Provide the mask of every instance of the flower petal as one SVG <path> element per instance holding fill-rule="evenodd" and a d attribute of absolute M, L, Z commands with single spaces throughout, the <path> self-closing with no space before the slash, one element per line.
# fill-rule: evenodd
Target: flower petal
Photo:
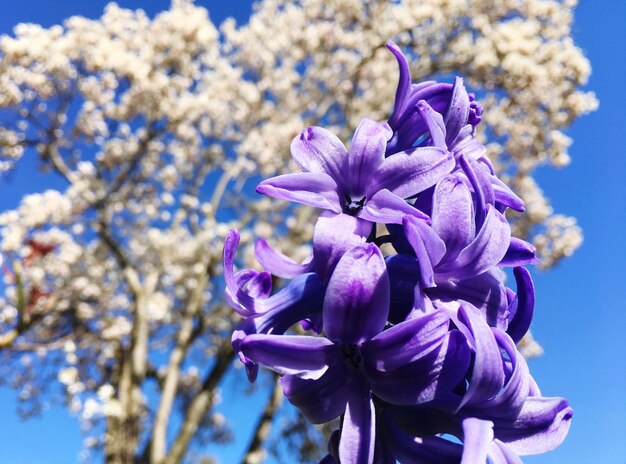
<path fill-rule="evenodd" d="M 374 194 L 366 203 L 359 215 L 362 219 L 377 223 L 394 224 L 401 224 L 404 217 L 408 215 L 422 219 L 430 222 L 430 218 L 420 211 L 406 202 L 400 197 L 392 193 L 386 189 L 382 189 Z"/>
<path fill-rule="evenodd" d="M 341 207 L 337 190 L 337 185 L 334 179 L 325 173 L 298 173 L 278 176 L 268 179 L 259 184 L 256 190 L 258 193 L 267 195 L 275 198 L 292 201 L 311 206 L 330 210 L 340 214 Z"/>
<path fill-rule="evenodd" d="M 495 337 L 491 329 L 487 324 L 478 310 L 469 304 L 461 304 L 458 313 L 459 328 L 469 340 L 475 352 L 475 357 L 468 389 L 463 398 L 459 407 L 479 401 L 495 397 L 504 385 L 504 376 L 501 352 Z"/>
<path fill-rule="evenodd" d="M 271 275 L 266 272 L 260 272 L 250 269 L 245 269 L 234 274 L 234 280 L 236 284 L 234 294 L 228 286 L 225 288 L 225 296 L 228 303 L 237 313 L 245 317 L 249 317 L 257 313 L 248 309 L 240 300 L 237 295 L 241 292 L 252 298 L 264 299 L 270 296 L 272 288 L 272 284 Z M 243 287 L 247 287 L 244 291 Z"/>
<path fill-rule="evenodd" d="M 339 455 L 341 464 L 372 464 L 374 455 L 375 437 L 375 410 L 371 392 L 365 381 L 358 377 L 353 377 L 349 379 L 348 403 L 342 425 L 339 447 Z"/>
<path fill-rule="evenodd" d="M 389 282 L 384 261 L 381 253 L 377 246 L 371 243 L 354 246 L 341 259 L 337 265 L 331 277 L 325 294 L 323 311 L 324 329 L 327 337 L 338 343 L 358 343 L 370 339 L 383 330 L 389 310 Z"/>
<path fill-rule="evenodd" d="M 403 108 L 411 83 L 410 69 L 407 61 L 404 55 L 398 46 L 394 42 L 390 41 L 385 44 L 395 57 L 397 61 L 399 70 L 399 79 L 394 102 L 394 109 L 390 118 L 389 119 L 389 124 L 392 125 L 396 124 Z"/>
<path fill-rule="evenodd" d="M 508 446 L 496 438 L 492 443 L 490 447 L 489 454 L 489 462 L 492 464 L 524 464 L 521 460 Z"/>
<path fill-rule="evenodd" d="M 509 317 L 507 292 L 503 282 L 505 277 L 503 272 L 497 268 L 493 268 L 475 277 L 459 280 L 438 280 L 437 287 L 431 288 L 427 290 L 429 296 L 434 299 L 460 300 L 467 301 L 480 310 L 490 326 L 506 329 Z"/>
<path fill-rule="evenodd" d="M 301 264 L 296 262 L 274 249 L 263 239 L 259 239 L 255 245 L 255 256 L 258 262 L 267 270 L 275 276 L 287 279 L 291 279 L 305 273 L 310 272 L 313 268 L 313 264 L 311 258 L 306 262 Z"/>
<path fill-rule="evenodd" d="M 521 340 L 528 330 L 533 317 L 535 301 L 535 294 L 533 282 L 531 277 L 529 271 L 522 267 L 517 267 L 513 269 L 517 287 L 517 294 L 511 305 L 512 318 L 508 325 L 507 332 L 516 344 Z"/>
<path fill-rule="evenodd" d="M 454 82 L 450 104 L 446 112 L 444 119 L 446 130 L 446 144 L 450 145 L 456 138 L 463 127 L 467 124 L 469 115 L 470 103 L 469 97 L 463 83 L 463 78 L 456 76 Z"/>
<path fill-rule="evenodd" d="M 495 427 L 495 432 L 497 437 L 519 455 L 528 455 L 544 453 L 552 450 L 561 444 L 568 432 L 573 414 L 573 410 L 564 398 L 529 397 L 514 422 L 508 424 L 497 421 Z"/>
<path fill-rule="evenodd" d="M 414 150 L 410 154 L 406 152 L 400 152 L 386 158 L 375 173 L 370 192 L 375 192 L 382 189 L 387 189 L 404 199 L 415 195 L 434 185 L 444 176 L 454 168 L 455 162 L 451 154 L 439 148 L 433 147 L 421 147 Z"/>
<path fill-rule="evenodd" d="M 353 198 L 358 197 L 365 196 L 368 185 L 372 179 L 371 173 L 376 171 L 384 159 L 386 143 L 393 133 L 388 124 L 384 123 L 379 123 L 369 119 L 364 118 L 360 123 L 354 134 L 348 154 L 348 168 L 347 175 L 349 179 L 347 189 L 348 194 Z"/>
<path fill-rule="evenodd" d="M 470 190 L 458 175 L 449 175 L 436 184 L 433 196 L 432 227 L 445 243 L 446 256 L 454 259 L 462 249 L 468 245 L 475 237 L 474 206 Z"/>
<path fill-rule="evenodd" d="M 364 364 L 367 369 L 366 373 L 373 392 L 382 399 L 392 404 L 401 405 L 414 405 L 428 402 L 441 395 L 447 394 L 462 381 L 466 374 L 470 363 L 470 351 L 465 338 L 458 330 L 452 330 L 437 349 L 432 350 L 423 356 L 392 371 L 374 371 Z"/>
<path fill-rule="evenodd" d="M 250 288 L 246 290 L 243 287 L 256 277 L 259 273 L 253 270 L 247 270 L 241 271 L 235 274 L 234 269 L 234 262 L 236 253 L 240 238 L 239 232 L 233 229 L 226 235 L 223 253 L 223 261 L 224 277 L 226 285 L 226 298 L 231 307 L 240 314 L 247 317 L 267 310 L 273 303 L 266 303 L 267 297 L 266 292 L 271 290 L 271 280 L 267 283 L 267 276 L 263 276 L 255 279 Z M 269 288 L 262 289 L 260 285 L 267 285 L 269 282 Z"/>
<path fill-rule="evenodd" d="M 444 123 L 443 118 L 440 113 L 436 112 L 426 101 L 422 100 L 417 103 L 416 108 L 419 113 L 422 117 L 428 128 L 429 133 L 432 145 L 443 150 L 447 151 L 446 138 L 446 127 Z"/>
<path fill-rule="evenodd" d="M 291 143 L 291 153 L 294 160 L 302 170 L 306 172 L 327 174 L 339 184 L 343 184 L 347 181 L 344 174 L 347 161 L 347 152 L 343 144 L 336 135 L 324 128 L 315 126 L 311 126 L 304 129 L 299 136 L 296 136 Z"/>
<path fill-rule="evenodd" d="M 413 250 L 419 263 L 420 269 L 420 275 L 419 279 L 421 288 L 435 287 L 435 274 L 433 269 L 441 260 L 446 252 L 446 247 L 444 243 L 430 226 L 423 221 L 414 218 L 410 216 L 406 216 L 403 221 L 403 226 L 405 235 Z"/>
<path fill-rule="evenodd" d="M 396 325 L 380 333 L 370 340 L 363 343 L 360 349 L 365 364 L 373 371 L 390 371 L 422 357 L 442 343 L 448 332 L 449 317 L 442 312 L 433 312 Z"/>
<path fill-rule="evenodd" d="M 486 463 L 488 451 L 491 443 L 494 437 L 493 424 L 491 421 L 487 421 L 472 417 L 468 417 L 462 421 L 463 439 L 463 452 L 460 464 L 473 464 Z"/>
<path fill-rule="evenodd" d="M 336 214 L 329 212 L 323 212 L 318 219 L 314 229 L 313 240 L 313 262 L 316 271 L 322 282 L 327 283 L 341 257 L 351 248 L 366 241 L 371 232 L 373 224 L 363 219 L 345 214 Z"/>
<path fill-rule="evenodd" d="M 339 348 L 326 338 L 309 336 L 297 336 L 252 334 L 247 336 L 241 341 L 239 349 L 245 357 L 265 366 L 270 369 L 282 375 L 299 375 L 303 378 L 319 378 L 326 370 L 328 366 L 339 358 Z"/>
<path fill-rule="evenodd" d="M 498 329 L 492 329 L 497 342 L 499 346 L 507 355 L 508 359 L 505 363 L 506 370 L 510 372 L 502 388 L 495 397 L 475 402 L 470 407 L 466 408 L 471 414 L 488 418 L 495 421 L 499 418 L 509 418 L 517 416 L 528 396 L 530 388 L 530 379 L 529 370 L 525 360 L 516 348 L 514 343 L 507 334 Z"/>
<path fill-rule="evenodd" d="M 461 445 L 437 436 L 415 437 L 408 434 L 394 423 L 389 414 L 383 413 L 382 419 L 384 426 L 382 430 L 385 442 L 390 448 L 392 453 L 397 460 L 403 464 L 458 464 L 460 460 L 462 452 L 462 447 Z"/>
<path fill-rule="evenodd" d="M 472 277 L 480 274 L 497 265 L 503 258 L 510 242 L 511 234 L 510 226 L 504 216 L 491 205 L 487 205 L 487 215 L 484 223 L 474 240 L 460 252 L 456 260 L 437 266 L 437 277 L 462 279 Z"/>
<path fill-rule="evenodd" d="M 520 266 L 528 264 L 537 264 L 538 260 L 536 256 L 536 250 L 534 246 L 525 241 L 512 236 L 506 253 L 502 260 L 500 261 L 499 266 Z"/>
<path fill-rule="evenodd" d="M 317 275 L 310 273 L 297 277 L 285 288 L 271 297 L 264 300 L 252 300 L 250 311 L 260 313 L 241 322 L 233 332 L 232 341 L 233 348 L 238 354 L 241 360 L 245 364 L 248 371 L 250 381 L 254 381 L 256 372 L 255 363 L 242 354 L 240 350 L 241 341 L 249 334 L 282 334 L 299 321 L 310 318 L 321 312 L 324 289 Z"/>
<path fill-rule="evenodd" d="M 525 209 L 525 202 L 518 196 L 505 184 L 494 175 L 491 175 L 491 182 L 495 197 L 495 202 L 503 205 L 516 211 L 523 212 Z"/>
<path fill-rule="evenodd" d="M 347 373 L 342 362 L 329 366 L 327 371 L 318 379 L 314 380 L 306 379 L 291 375 L 282 377 L 279 382 L 287 399 L 302 412 L 309 421 L 315 424 L 320 424 L 328 422 L 343 414 L 346 408 L 348 396 L 348 390 L 346 380 Z"/>

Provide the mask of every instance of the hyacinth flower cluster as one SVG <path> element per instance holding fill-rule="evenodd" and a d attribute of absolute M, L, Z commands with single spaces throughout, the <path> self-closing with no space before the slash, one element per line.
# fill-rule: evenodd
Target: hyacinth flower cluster
<path fill-rule="evenodd" d="M 291 155 L 303 172 L 272 177 L 258 185 L 258 193 L 323 209 L 313 231 L 312 257 L 299 264 L 259 240 L 254 252 L 264 271 L 249 269 L 235 271 L 234 261 L 240 235 L 232 230 L 224 246 L 224 270 L 228 303 L 244 318 L 233 334 L 233 345 L 253 382 L 261 365 L 279 374 L 284 394 L 314 425 L 340 419 L 338 429 L 332 434 L 323 463 L 359 464 L 372 463 L 520 463 L 519 456 L 547 452 L 560 444 L 567 434 L 573 411 L 564 398 L 543 397 L 516 345 L 529 328 L 534 308 L 534 288 L 529 272 L 522 266 L 536 263 L 533 246 L 513 236 L 504 213 L 508 209 L 523 211 L 524 203 L 498 179 L 475 134 L 483 110 L 458 77 L 453 84 L 430 82 L 412 84 L 407 60 L 392 42 L 387 47 L 395 55 L 401 71 L 393 112 L 387 123 L 364 119 L 355 131 L 349 149 L 332 133 L 320 127 L 308 127 L 291 142 Z M 506 287 L 504 268 L 512 268 L 516 289 Z M 289 281 L 274 293 L 272 275 Z M 305 335 L 293 334 L 298 323 Z"/>

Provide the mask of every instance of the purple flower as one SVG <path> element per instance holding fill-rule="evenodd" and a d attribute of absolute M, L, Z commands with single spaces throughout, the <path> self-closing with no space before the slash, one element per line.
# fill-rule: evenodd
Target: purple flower
<path fill-rule="evenodd" d="M 466 91 L 462 78 L 456 77 L 453 85 L 429 81 L 418 84 L 411 84 L 409 65 L 401 51 L 392 41 L 386 45 L 396 58 L 399 68 L 399 80 L 393 112 L 388 122 L 393 131 L 393 135 L 387 145 L 386 152 L 387 156 L 413 148 L 434 145 L 449 150 L 457 161 L 456 171 L 462 170 L 458 159 L 463 155 L 478 162 L 471 167 L 475 169 L 479 165 L 489 173 L 489 182 L 493 185 L 495 201 L 501 211 L 505 206 L 521 212 L 525 209 L 523 201 L 503 183 L 497 178 L 493 167 L 486 155 L 484 147 L 475 137 L 476 126 L 481 122 L 482 108 L 475 100 L 474 96 Z M 437 127 L 433 126 L 433 121 L 437 121 Z"/>
<path fill-rule="evenodd" d="M 392 157 L 385 158 L 386 142 L 393 134 L 388 125 L 364 119 L 357 128 L 348 151 L 334 134 L 320 127 L 309 127 L 293 140 L 291 147 L 292 156 L 304 173 L 281 175 L 262 182 L 257 188 L 258 192 L 275 197 L 354 216 L 373 222 L 400 224 L 406 214 L 426 219 L 425 215 L 407 204 L 403 199 L 417 194 L 433 185 L 454 167 L 454 159 L 446 150 L 438 147 L 424 147 L 408 152 L 397 153 Z"/>
<path fill-rule="evenodd" d="M 254 252 L 264 270 L 235 270 L 234 262 L 239 236 L 234 230 L 227 236 L 223 256 L 227 301 L 244 319 L 233 333 L 232 343 L 253 382 L 260 363 L 279 374 L 284 394 L 312 423 L 324 423 L 341 416 L 341 427 L 331 438 L 323 463 L 386 464 L 400 463 L 508 464 L 521 462 L 518 456 L 548 451 L 558 445 L 566 436 L 573 411 L 562 398 L 543 398 L 516 346 L 530 326 L 534 309 L 534 288 L 528 271 L 521 266 L 536 263 L 534 247 L 512 236 L 505 209 L 524 210 L 523 202 L 499 180 L 475 135 L 483 110 L 457 77 L 452 85 L 429 82 L 411 85 L 408 63 L 398 48 L 390 44 L 401 71 L 393 112 L 387 124 L 364 119 L 355 132 L 349 151 L 334 134 L 320 127 L 309 127 L 291 142 L 292 156 L 303 172 L 275 177 L 260 183 L 258 192 L 324 209 L 314 228 L 312 256 L 298 264 L 259 239 Z M 517 292 L 505 287 L 502 267 L 513 267 Z M 272 275 L 291 280 L 277 292 L 272 290 Z M 378 246 L 390 242 L 397 253 L 384 259 Z M 289 330 L 298 322 L 311 335 L 290 335 Z M 389 234 L 380 236 L 376 223 L 384 224 Z"/>
<path fill-rule="evenodd" d="M 375 417 L 374 396 L 394 404 L 417 404 L 429 401 L 452 390 L 464 377 L 469 365 L 469 350 L 463 334 L 457 330 L 449 330 L 449 317 L 443 312 L 435 312 L 407 321 L 385 330 L 389 303 L 389 285 L 384 261 L 377 247 L 371 243 L 352 247 L 340 260 L 329 282 L 324 300 L 323 315 L 325 337 L 265 335 L 249 335 L 241 340 L 240 349 L 245 357 L 262 364 L 283 375 L 280 382 L 288 399 L 301 410 L 310 421 L 316 423 L 327 422 L 343 414 L 343 424 L 339 446 L 339 455 L 343 464 L 372 462 L 375 439 Z"/>
<path fill-rule="evenodd" d="M 389 42 L 386 47 L 394 54 L 399 66 L 399 79 L 393 111 L 388 122 L 393 131 L 393 136 L 387 146 L 387 155 L 435 142 L 437 137 L 425 116 L 424 107 L 437 114 L 443 130 L 446 146 L 453 152 L 458 145 L 464 145 L 465 151 L 485 152 L 483 148 L 473 137 L 475 126 L 481 121 L 482 109 L 472 94 L 468 94 L 460 77 L 456 78 L 453 85 L 428 81 L 412 85 L 408 62 L 396 44 Z M 430 118 L 438 118 L 431 113 Z"/>
<path fill-rule="evenodd" d="M 373 462 L 377 464 L 409 463 L 416 462 L 437 464 L 441 463 L 470 464 L 490 462 L 497 464 L 520 463 L 518 456 L 547 452 L 559 445 L 567 434 L 573 411 L 563 398 L 541 398 L 528 371 L 527 365 L 510 338 L 498 329 L 489 328 L 476 309 L 468 305 L 456 309 L 449 307 L 455 325 L 464 333 L 472 348 L 472 366 L 468 373 L 464 389 L 445 392 L 432 400 L 418 404 L 398 406 L 386 401 L 377 401 L 378 418 L 376 433 L 377 439 Z M 332 440 L 329 445 L 330 453 L 323 462 L 337 463 L 337 455 Z M 458 437 L 462 444 L 448 440 L 445 435 Z"/>
<path fill-rule="evenodd" d="M 363 219 L 345 214 L 335 214 L 326 210 L 318 219 L 314 229 L 313 240 L 313 254 L 305 263 L 299 264 L 282 254 L 271 248 L 267 242 L 262 239 L 257 242 L 255 248 L 255 256 L 260 264 L 273 275 L 284 278 L 293 278 L 306 272 L 316 272 L 322 282 L 327 283 L 339 259 L 352 247 L 365 242 L 372 230 L 372 223 Z"/>

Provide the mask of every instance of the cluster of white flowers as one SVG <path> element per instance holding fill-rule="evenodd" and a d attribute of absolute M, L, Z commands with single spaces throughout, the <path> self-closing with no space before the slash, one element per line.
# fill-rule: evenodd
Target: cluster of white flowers
<path fill-rule="evenodd" d="M 17 25 L 12 36 L 0 36 L 0 173 L 13 167 L 28 152 L 67 183 L 66 190 L 27 194 L 15 209 L 0 214 L 0 256 L 6 269 L 0 308 L 0 348 L 9 353 L 12 346 L 51 357 L 61 354 L 57 378 L 72 408 L 90 425 L 109 417 L 107 439 L 92 442 L 110 448 L 116 437 L 128 432 L 122 425 L 135 421 L 143 431 L 154 427 L 154 456 L 165 458 L 162 417 L 178 398 L 204 409 L 216 424 L 224 421 L 208 409 L 216 402 L 216 382 L 204 398 L 203 373 L 182 367 L 184 363 L 222 355 L 222 336 L 229 331 L 232 315 L 215 296 L 221 293 L 220 266 L 222 243 L 229 228 L 242 229 L 242 255 L 247 267 L 254 266 L 252 236 L 263 236 L 294 259 L 302 261 L 310 254 L 309 208 L 294 209 L 251 194 L 258 177 L 292 169 L 289 142 L 305 125 L 322 124 L 346 139 L 363 116 L 384 120 L 389 116 L 397 79 L 396 63 L 384 44 L 393 39 L 412 57 L 412 75 L 416 80 L 460 74 L 485 105 L 481 136 L 494 163 L 527 202 L 527 213 L 514 219 L 518 234 L 534 240 L 546 268 L 577 249 L 583 235 L 573 219 L 554 212 L 531 174 L 539 164 L 567 165 L 570 140 L 563 132 L 575 118 L 597 107 L 593 94 L 580 90 L 590 74 L 589 63 L 571 39 L 572 0 L 330 0 L 267 0 L 257 3 L 248 24 L 238 25 L 231 18 L 216 28 L 206 10 L 186 0 L 179 0 L 154 18 L 110 3 L 99 20 L 71 17 L 60 26 Z M 148 379 L 160 385 L 163 401 L 142 394 Z M 35 397 L 37 376 L 24 374 L 29 399 Z M 196 428 L 203 416 L 181 416 L 181 422 L 197 419 Z M 137 436 L 125 445 L 136 452 Z M 529 342 L 529 354 L 537 353 L 538 347 Z"/>

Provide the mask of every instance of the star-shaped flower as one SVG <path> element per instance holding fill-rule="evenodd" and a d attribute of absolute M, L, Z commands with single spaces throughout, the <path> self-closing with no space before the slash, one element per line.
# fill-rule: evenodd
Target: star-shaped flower
<path fill-rule="evenodd" d="M 320 127 L 308 127 L 292 141 L 291 148 L 292 156 L 304 173 L 281 175 L 262 182 L 257 188 L 258 192 L 271 196 L 358 217 L 373 222 L 401 224 L 403 216 L 410 215 L 426 219 L 425 215 L 406 203 L 404 199 L 413 196 L 435 184 L 442 177 L 453 169 L 455 163 L 451 154 L 441 147 L 423 147 L 385 157 L 386 143 L 393 134 L 387 123 L 379 123 L 365 118 L 356 129 L 349 151 L 345 148 L 339 139 L 329 131 Z"/>

